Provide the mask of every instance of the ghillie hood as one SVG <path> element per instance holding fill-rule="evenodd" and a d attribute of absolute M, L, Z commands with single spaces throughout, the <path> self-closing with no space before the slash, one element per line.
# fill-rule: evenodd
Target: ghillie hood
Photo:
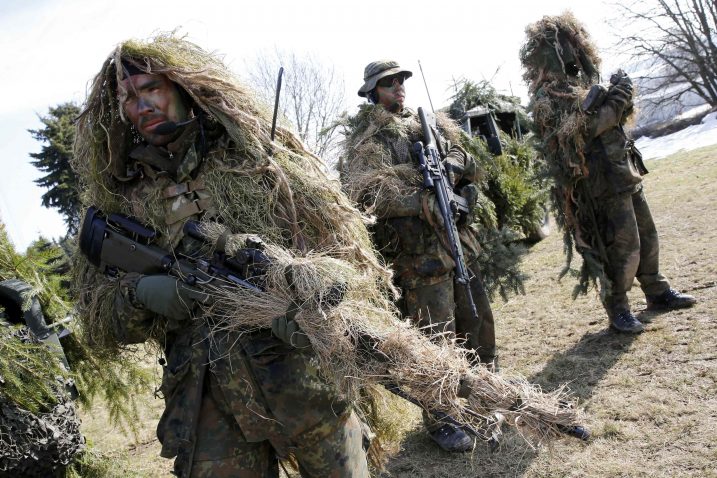
<path fill-rule="evenodd" d="M 191 43 L 171 35 L 161 35 L 148 42 L 132 40 L 120 44 L 107 58 L 94 82 L 78 123 L 73 165 L 83 186 L 82 200 L 85 206 L 93 205 L 105 211 L 135 215 L 136 211 L 147 211 L 140 219 L 161 232 L 167 232 L 160 213 L 149 210 L 153 204 L 134 205 L 131 199 L 120 194 L 126 173 L 124 161 L 134 141 L 132 127 L 124 118 L 119 105 L 117 85 L 121 75 L 116 66 L 129 63 L 142 71 L 165 75 L 181 87 L 195 102 L 195 114 L 204 113 L 215 128 L 224 129 L 232 144 L 231 158 L 214 160 L 205 179 L 220 219 L 230 234 L 258 234 L 268 243 L 288 251 L 292 257 L 327 254 L 346 261 L 361 272 L 361 278 L 372 285 L 364 290 L 363 299 L 380 305 L 390 317 L 392 309 L 385 292 L 393 290 L 390 272 L 378 263 L 362 216 L 341 191 L 339 183 L 327 177 L 320 159 L 306 150 L 300 141 L 288 130 L 278 127 L 275 141 L 270 140 L 271 116 L 253 92 L 239 82 L 216 57 Z M 111 324 L 113 286 L 100 280 L 91 287 L 80 291 L 82 317 L 93 344 L 111 349 L 118 347 Z M 79 287 L 83 287 L 93 269 L 81 256 L 75 271 Z"/>
<path fill-rule="evenodd" d="M 575 63 L 580 69 L 579 83 L 586 87 L 599 80 L 600 59 L 597 54 L 597 50 L 584 26 L 568 11 L 558 16 L 546 16 L 539 21 L 529 25 L 526 29 L 526 41 L 520 52 L 520 59 L 525 71 L 523 77 L 532 92 L 538 89 L 541 84 L 555 80 L 564 80 L 570 76 L 569 63 Z"/>
<path fill-rule="evenodd" d="M 594 208 L 586 191 L 586 179 L 589 174 L 585 152 L 589 131 L 590 118 L 582 109 L 580 105 L 590 86 L 598 81 L 597 69 L 601 63 L 595 47 L 585 29 L 569 11 L 559 16 L 545 18 L 526 27 L 526 42 L 521 50 L 521 59 L 524 69 L 524 80 L 528 82 L 531 95 L 530 109 L 533 113 L 534 131 L 538 139 L 537 148 L 547 164 L 554 181 L 552 197 L 558 225 L 563 229 L 567 262 L 562 274 L 569 272 L 572 256 L 573 244 L 584 260 L 579 274 L 579 281 L 574 291 L 574 296 L 587 291 L 591 284 L 597 281 L 601 283 L 600 291 L 603 296 L 610 293 L 611 284 L 605 272 L 605 264 L 599 253 L 599 235 L 595 228 L 593 218 Z M 567 48 L 581 67 L 581 73 L 577 76 L 566 74 L 565 52 Z"/>

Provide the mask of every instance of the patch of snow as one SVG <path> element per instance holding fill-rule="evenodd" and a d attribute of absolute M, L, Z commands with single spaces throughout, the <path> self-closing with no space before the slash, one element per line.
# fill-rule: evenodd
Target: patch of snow
<path fill-rule="evenodd" d="M 699 125 L 690 126 L 672 134 L 656 138 L 640 137 L 635 144 L 642 154 L 644 159 L 660 159 L 682 150 L 688 151 L 694 149 L 715 144 L 717 144 L 717 112 L 713 112 L 705 116 Z"/>
<path fill-rule="evenodd" d="M 694 107 L 687 110 L 682 113 L 675 118 L 677 120 L 685 119 L 699 115 L 705 113 L 711 109 L 711 106 L 706 103 L 699 106 Z"/>

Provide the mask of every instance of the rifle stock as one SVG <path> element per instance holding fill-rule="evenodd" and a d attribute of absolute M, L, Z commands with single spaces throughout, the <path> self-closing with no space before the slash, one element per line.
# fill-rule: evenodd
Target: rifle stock
<path fill-rule="evenodd" d="M 118 214 L 112 214 L 105 216 L 96 207 L 90 207 L 85 215 L 80 234 L 80 249 L 90 262 L 108 275 L 115 276 L 119 270 L 126 272 L 134 272 L 146 275 L 159 274 L 167 274 L 175 276 L 189 285 L 194 286 L 220 280 L 257 291 L 261 291 L 261 287 L 257 284 L 261 274 L 257 272 L 268 259 L 262 251 L 252 249 L 239 256 L 245 259 L 241 264 L 236 258 L 226 259 L 222 251 L 215 252 L 212 259 L 189 257 L 178 257 L 153 243 L 159 234 L 131 218 Z M 201 234 L 196 221 L 188 221 L 184 228 L 186 234 L 207 243 L 208 241 Z"/>

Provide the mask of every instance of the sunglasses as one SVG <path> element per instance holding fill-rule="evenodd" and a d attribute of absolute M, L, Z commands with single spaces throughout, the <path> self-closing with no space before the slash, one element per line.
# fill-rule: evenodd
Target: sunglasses
<path fill-rule="evenodd" d="M 393 76 L 388 76 L 381 79 L 377 82 L 377 86 L 380 86 L 386 88 L 392 87 L 394 84 L 394 82 L 398 82 L 399 85 L 403 85 L 406 76 L 400 75 L 391 75 Z"/>

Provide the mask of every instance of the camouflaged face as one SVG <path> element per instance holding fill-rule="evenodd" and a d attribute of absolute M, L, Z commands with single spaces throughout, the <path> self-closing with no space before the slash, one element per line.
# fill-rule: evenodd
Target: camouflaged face
<path fill-rule="evenodd" d="M 536 89 L 544 82 L 571 77 L 578 78 L 583 85 L 588 85 L 596 81 L 599 77 L 600 59 L 597 54 L 597 50 L 585 28 L 569 11 L 559 16 L 545 16 L 541 20 L 526 27 L 526 41 L 520 50 L 520 57 L 524 70 L 523 78 L 530 85 L 531 89 Z M 580 71 L 579 75 L 569 69 L 571 63 L 577 65 Z"/>

